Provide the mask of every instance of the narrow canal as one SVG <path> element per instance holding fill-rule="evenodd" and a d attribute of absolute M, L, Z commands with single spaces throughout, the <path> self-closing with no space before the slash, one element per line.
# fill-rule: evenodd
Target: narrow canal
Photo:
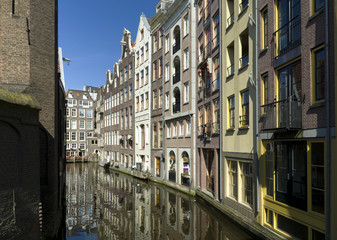
<path fill-rule="evenodd" d="M 191 197 L 164 186 L 142 181 L 123 174 L 107 171 L 95 164 L 67 164 L 66 197 L 66 217 L 67 239 L 138 239 L 201 239 L 210 240 L 214 239 L 229 240 L 247 240 L 253 238 L 216 210 L 198 201 Z"/>

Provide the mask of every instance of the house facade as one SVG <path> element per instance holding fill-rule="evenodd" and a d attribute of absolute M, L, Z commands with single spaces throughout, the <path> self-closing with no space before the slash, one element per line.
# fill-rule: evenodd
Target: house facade
<path fill-rule="evenodd" d="M 152 82 L 150 78 L 151 74 L 151 70 L 152 56 L 151 51 L 152 49 L 151 32 L 150 26 L 146 17 L 144 14 L 141 14 L 140 20 L 134 48 L 135 56 L 135 73 L 134 92 L 134 96 L 130 96 L 135 103 L 135 120 L 134 118 L 135 132 L 135 166 L 138 171 L 150 173 L 151 167 L 151 136 L 150 132 L 151 124 L 151 96 L 152 98 L 151 89 L 151 84 Z"/>
<path fill-rule="evenodd" d="M 326 7 L 323 1 L 313 1 L 313 4 L 297 0 L 281 0 L 277 1 L 258 1 L 259 20 L 258 63 L 259 107 L 260 173 L 261 214 L 262 212 L 261 224 L 286 237 L 299 237 L 309 239 L 324 239 L 326 235 L 335 230 L 326 228 L 330 225 L 331 203 L 328 192 L 331 181 L 329 172 L 331 161 L 336 162 L 331 157 L 330 151 L 331 137 L 334 137 L 335 118 L 333 88 L 335 82 L 334 77 L 334 70 L 331 66 L 334 61 L 334 46 L 333 7 L 330 1 Z"/>

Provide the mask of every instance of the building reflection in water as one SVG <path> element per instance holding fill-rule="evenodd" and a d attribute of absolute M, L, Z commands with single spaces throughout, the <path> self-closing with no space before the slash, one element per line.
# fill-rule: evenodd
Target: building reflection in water
<path fill-rule="evenodd" d="M 216 210 L 212 210 L 208 206 L 196 202 L 194 198 L 156 184 L 138 180 L 126 175 L 113 172 L 108 172 L 94 164 L 67 164 L 67 177 L 66 200 L 67 205 L 66 214 L 67 239 L 103 239 L 194 239 L 221 239 L 225 240 L 252 239 L 249 235 L 240 229 Z"/>

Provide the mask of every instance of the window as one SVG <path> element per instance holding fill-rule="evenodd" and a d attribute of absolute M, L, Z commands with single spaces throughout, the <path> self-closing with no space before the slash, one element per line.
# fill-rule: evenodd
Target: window
<path fill-rule="evenodd" d="M 124 99 L 123 96 L 123 88 L 120 92 L 120 103 L 122 104 Z"/>
<path fill-rule="evenodd" d="M 149 96 L 148 92 L 147 91 L 145 94 L 145 107 L 144 108 L 145 110 L 149 108 L 148 107 L 149 99 L 148 100 Z"/>
<path fill-rule="evenodd" d="M 92 129 L 92 122 L 93 121 L 89 120 L 87 122 L 87 129 L 90 130 Z"/>
<path fill-rule="evenodd" d="M 212 48 L 214 48 L 218 46 L 220 42 L 220 34 L 219 30 L 220 32 L 219 23 L 219 14 L 217 14 L 213 19 L 213 27 L 214 25 L 213 31 L 213 35 L 214 37 L 212 41 Z"/>
<path fill-rule="evenodd" d="M 169 92 L 166 92 L 165 95 L 165 108 L 166 110 L 169 109 L 169 102 L 170 104 L 169 97 Z"/>
<path fill-rule="evenodd" d="M 158 77 L 158 76 L 157 61 L 153 62 L 153 81 L 155 81 Z"/>
<path fill-rule="evenodd" d="M 241 52 L 241 58 L 239 60 L 240 64 L 240 68 L 243 68 L 248 65 L 249 61 L 249 45 L 248 38 L 249 40 L 248 33 L 248 29 L 246 29 L 240 34 Z"/>
<path fill-rule="evenodd" d="M 313 13 L 317 12 L 321 9 L 324 8 L 324 0 L 313 0 Z"/>
<path fill-rule="evenodd" d="M 137 51 L 136 54 L 136 67 L 140 66 L 139 65 L 139 51 Z"/>
<path fill-rule="evenodd" d="M 157 90 L 153 90 L 153 109 L 156 109 L 157 107 Z"/>
<path fill-rule="evenodd" d="M 234 122 L 235 120 L 235 100 L 234 96 L 232 96 L 228 98 L 228 127 L 229 129 L 233 129 L 235 126 Z"/>
<path fill-rule="evenodd" d="M 70 129 L 70 120 L 66 120 L 66 129 Z"/>
<path fill-rule="evenodd" d="M 245 127 L 249 125 L 249 92 L 248 90 L 241 92 L 241 108 L 240 125 L 241 127 Z"/>
<path fill-rule="evenodd" d="M 252 206 L 253 202 L 253 179 L 252 175 L 253 173 L 252 168 L 252 164 L 250 163 L 244 162 L 240 162 L 241 172 L 241 186 L 242 190 L 241 195 L 241 201 L 251 206 Z"/>
<path fill-rule="evenodd" d="M 132 84 L 130 84 L 129 87 L 129 100 L 133 99 L 132 98 Z"/>
<path fill-rule="evenodd" d="M 213 117 L 212 130 L 212 134 L 219 134 L 220 132 L 220 104 L 219 99 L 217 99 L 213 101 Z"/>
<path fill-rule="evenodd" d="M 140 97 L 141 100 L 140 105 L 140 111 L 143 111 L 144 107 L 144 97 L 143 93 Z"/>
<path fill-rule="evenodd" d="M 139 98 L 137 95 L 136 99 L 135 112 L 138 112 L 139 108 Z"/>
<path fill-rule="evenodd" d="M 184 70 L 188 69 L 189 67 L 189 48 L 188 48 L 184 50 Z"/>
<path fill-rule="evenodd" d="M 171 136 L 171 124 L 169 123 L 167 123 L 167 128 L 166 126 L 167 132 L 167 138 L 170 138 Z"/>
<path fill-rule="evenodd" d="M 274 158 L 274 148 L 272 143 L 267 143 L 265 146 L 265 164 L 266 188 L 266 194 L 272 197 L 275 195 L 273 195 L 274 191 L 274 175 L 273 177 L 274 171 L 274 164 L 273 166 Z"/>
<path fill-rule="evenodd" d="M 145 69 L 145 80 L 144 85 L 148 84 L 149 74 L 149 69 L 147 66 Z"/>
<path fill-rule="evenodd" d="M 158 37 L 157 33 L 154 33 L 153 38 L 153 53 L 157 52 L 158 48 Z"/>
<path fill-rule="evenodd" d="M 125 87 L 124 92 L 124 102 L 127 102 L 128 100 L 128 87 Z"/>
<path fill-rule="evenodd" d="M 144 84 L 144 70 L 142 70 L 141 73 L 140 83 L 140 87 L 142 87 Z"/>
<path fill-rule="evenodd" d="M 76 117 L 77 115 L 77 109 L 73 108 L 72 110 L 71 108 L 71 114 L 72 112 L 71 116 L 73 117 Z"/>
<path fill-rule="evenodd" d="M 137 73 L 136 76 L 136 84 L 135 88 L 138 89 L 139 87 L 139 73 Z"/>
<path fill-rule="evenodd" d="M 227 48 L 227 78 L 232 76 L 233 75 L 235 70 L 234 59 L 234 40 Z"/>
<path fill-rule="evenodd" d="M 163 126 L 162 122 L 158 122 L 159 128 L 159 147 L 162 148 L 163 146 Z"/>
<path fill-rule="evenodd" d="M 158 148 L 158 134 L 157 127 L 158 123 L 156 122 L 154 122 L 153 125 L 153 148 Z"/>
<path fill-rule="evenodd" d="M 68 118 L 70 114 L 69 109 L 70 108 L 66 108 L 66 115 Z"/>
<path fill-rule="evenodd" d="M 324 47 L 320 47 L 318 50 L 314 50 L 313 53 L 313 65 L 314 63 L 313 69 L 314 73 L 313 74 L 313 102 L 317 102 L 322 101 L 325 99 L 325 54 Z"/>
<path fill-rule="evenodd" d="M 262 105 L 268 104 L 268 75 L 266 75 L 262 77 Z"/>
<path fill-rule="evenodd" d="M 173 135 L 171 136 L 176 137 L 178 135 L 177 132 L 177 124 L 175 121 L 173 124 Z"/>
<path fill-rule="evenodd" d="M 144 38 L 144 29 L 141 29 L 140 32 L 140 40 L 143 40 Z"/>
<path fill-rule="evenodd" d="M 189 35 L 189 14 L 187 14 L 184 16 L 183 23 L 183 29 L 184 35 L 185 37 L 188 33 Z"/>
<path fill-rule="evenodd" d="M 85 129 L 85 120 L 79 120 L 79 128 L 81 129 Z"/>
<path fill-rule="evenodd" d="M 78 140 L 83 141 L 85 140 L 85 133 L 83 132 L 78 133 L 80 134 L 80 139 Z"/>
<path fill-rule="evenodd" d="M 72 143 L 71 147 L 72 145 L 72 149 L 77 149 L 77 144 L 76 143 Z"/>
<path fill-rule="evenodd" d="M 168 53 L 169 51 L 170 46 L 169 43 L 169 36 L 168 34 L 165 38 L 165 53 Z"/>
<path fill-rule="evenodd" d="M 230 197 L 232 197 L 236 199 L 238 198 L 237 181 L 237 161 L 230 161 L 229 159 L 228 164 L 228 172 L 229 182 L 228 180 L 229 188 L 229 193 L 228 193 Z"/>
<path fill-rule="evenodd" d="M 124 69 L 125 75 L 125 81 L 129 80 L 128 79 L 128 67 L 125 67 L 125 71 Z"/>
<path fill-rule="evenodd" d="M 133 124 L 132 120 L 133 122 L 132 114 L 133 116 L 132 107 L 131 105 L 129 108 L 129 125 L 131 129 L 133 127 L 132 123 Z"/>
<path fill-rule="evenodd" d="M 179 124 L 179 129 L 180 127 L 179 132 L 179 136 L 184 136 L 185 132 L 184 131 L 184 121 L 180 121 Z"/>
<path fill-rule="evenodd" d="M 267 8 L 265 9 L 261 12 L 262 20 L 262 49 L 264 49 L 268 47 L 268 13 Z"/>
<path fill-rule="evenodd" d="M 184 103 L 190 102 L 189 101 L 189 93 L 190 95 L 189 90 L 189 82 L 185 82 L 187 83 L 184 83 Z"/>
<path fill-rule="evenodd" d="M 215 73 L 211 75 L 213 75 L 212 90 L 213 91 L 215 91 L 219 89 L 220 87 L 220 74 L 219 61 L 219 57 L 216 57 L 213 61 L 213 73 Z"/>
<path fill-rule="evenodd" d="M 163 73 L 163 61 L 162 57 L 160 57 L 159 62 L 159 77 L 162 77 Z"/>
<path fill-rule="evenodd" d="M 162 103 L 163 91 L 161 87 L 159 90 L 158 106 L 160 108 L 162 108 Z"/>
<path fill-rule="evenodd" d="M 165 67 L 165 81 L 169 81 L 169 64 L 166 64 Z"/>
<path fill-rule="evenodd" d="M 133 66 L 132 61 L 129 65 L 129 67 L 130 73 L 129 78 L 131 78 L 133 73 Z M 116 84 L 116 81 L 115 82 Z M 116 87 L 116 86 L 115 85 L 115 87 Z"/>
<path fill-rule="evenodd" d="M 77 129 L 77 120 L 71 120 L 71 128 L 73 129 Z"/>
<path fill-rule="evenodd" d="M 120 84 L 122 84 L 124 80 L 124 77 L 123 72 L 124 74 L 123 68 L 120 72 Z"/>
<path fill-rule="evenodd" d="M 325 213 L 325 173 L 324 175 L 325 170 L 324 165 L 325 165 L 324 161 L 325 157 L 324 154 L 325 150 L 323 142 L 313 142 L 310 149 L 311 151 L 311 197 L 312 201 L 311 206 L 312 211 L 317 212 L 323 214 Z"/>
<path fill-rule="evenodd" d="M 87 109 L 87 118 L 92 118 L 92 110 L 91 109 Z"/>
<path fill-rule="evenodd" d="M 148 60 L 149 54 L 149 46 L 148 41 L 145 45 L 145 61 Z"/>
<path fill-rule="evenodd" d="M 190 136 L 191 134 L 191 121 L 190 120 L 186 120 L 186 136 Z"/>
<path fill-rule="evenodd" d="M 77 136 L 76 132 L 72 132 L 71 135 L 71 139 L 72 141 L 76 141 L 76 134 Z"/>
<path fill-rule="evenodd" d="M 144 47 L 141 48 L 141 53 L 140 64 L 142 64 L 144 60 Z"/>
<path fill-rule="evenodd" d="M 66 132 L 66 140 L 69 141 L 70 140 L 70 136 L 69 132 Z"/>

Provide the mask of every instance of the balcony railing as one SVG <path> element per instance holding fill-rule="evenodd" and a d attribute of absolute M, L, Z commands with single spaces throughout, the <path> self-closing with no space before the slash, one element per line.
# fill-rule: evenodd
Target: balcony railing
<path fill-rule="evenodd" d="M 205 48 L 204 51 L 204 56 L 203 60 L 205 60 L 211 53 L 211 49 L 212 45 L 211 47 L 211 42 L 208 42 L 208 43 Z"/>
<path fill-rule="evenodd" d="M 214 49 L 219 46 L 220 38 L 220 34 L 218 34 L 213 38 L 212 43 L 212 48 Z"/>
<path fill-rule="evenodd" d="M 227 68 L 227 77 L 228 77 L 234 74 L 234 64 L 228 67 Z"/>
<path fill-rule="evenodd" d="M 173 113 L 177 113 L 180 112 L 180 102 L 175 102 L 177 103 L 173 103 Z"/>
<path fill-rule="evenodd" d="M 242 68 L 246 66 L 247 64 L 248 66 L 249 60 L 249 56 L 250 55 L 246 54 L 244 55 L 239 59 L 240 61 L 240 68 Z"/>
<path fill-rule="evenodd" d="M 249 115 L 247 114 L 245 115 L 241 115 L 240 118 L 240 127 L 247 127 L 249 124 Z"/>
<path fill-rule="evenodd" d="M 275 32 L 273 33 L 275 40 L 275 58 L 277 58 L 281 55 L 284 54 L 294 48 L 301 44 L 301 24 L 300 20 L 301 20 L 300 16 L 298 15 L 280 28 Z"/>
<path fill-rule="evenodd" d="M 208 4 L 207 5 L 204 9 L 203 20 L 204 18 L 204 24 L 206 24 L 210 16 L 211 10 L 211 6 L 212 5 Z"/>
<path fill-rule="evenodd" d="M 240 13 L 244 10 L 245 10 L 245 9 L 248 5 L 248 0 L 242 0 L 240 4 L 239 3 Z"/>
<path fill-rule="evenodd" d="M 233 11 L 228 19 L 227 17 L 227 28 L 230 26 L 234 23 L 234 13 Z"/>
<path fill-rule="evenodd" d="M 178 72 L 174 74 L 173 75 L 173 84 L 175 84 L 179 82 L 180 80 L 180 73 Z"/>
<path fill-rule="evenodd" d="M 173 45 L 173 54 L 175 54 L 179 49 L 180 51 L 180 42 L 176 43 Z"/>
<path fill-rule="evenodd" d="M 212 123 L 212 134 L 220 134 L 220 123 L 219 122 L 216 122 Z"/>
<path fill-rule="evenodd" d="M 293 97 L 284 100 L 278 101 L 261 106 L 262 114 L 261 116 L 262 120 L 262 130 L 288 129 L 289 130 L 294 129 L 294 130 L 302 128 L 302 103 L 297 99 Z"/>

